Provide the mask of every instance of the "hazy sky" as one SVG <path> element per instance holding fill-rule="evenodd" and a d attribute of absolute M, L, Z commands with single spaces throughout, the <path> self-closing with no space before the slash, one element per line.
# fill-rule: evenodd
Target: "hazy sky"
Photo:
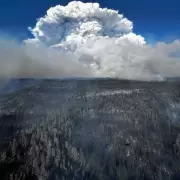
<path fill-rule="evenodd" d="M 180 13 L 179 9 L 180 5 L 180 0 L 163 1 L 161 0 L 153 0 L 149 1 L 145 0 L 100 0 L 88 2 L 84 1 L 48 0 L 33 0 L 29 1 L 25 0 L 0 0 L 0 77 L 12 78 L 13 77 L 114 77 L 131 79 L 160 80 L 172 76 L 180 76 Z M 17 39 L 22 43 L 17 43 Z"/>

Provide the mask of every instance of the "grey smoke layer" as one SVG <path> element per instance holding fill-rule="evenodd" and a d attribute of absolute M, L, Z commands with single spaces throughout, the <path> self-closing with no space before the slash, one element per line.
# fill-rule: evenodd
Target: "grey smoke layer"
<path fill-rule="evenodd" d="M 130 79 L 149 80 L 162 80 L 168 76 L 180 76 L 180 59 L 178 55 L 180 50 L 180 41 L 177 40 L 169 44 L 162 42 L 158 42 L 153 46 L 148 44 L 142 36 L 138 35 L 133 32 L 133 23 L 117 11 L 105 8 L 100 8 L 99 3 L 85 3 L 74 1 L 65 6 L 58 5 L 49 9 L 46 15 L 38 20 L 34 28 L 29 28 L 35 38 L 26 40 L 21 45 L 12 40 L 0 40 L 0 78 L 25 77 L 110 77 L 114 77 Z"/>

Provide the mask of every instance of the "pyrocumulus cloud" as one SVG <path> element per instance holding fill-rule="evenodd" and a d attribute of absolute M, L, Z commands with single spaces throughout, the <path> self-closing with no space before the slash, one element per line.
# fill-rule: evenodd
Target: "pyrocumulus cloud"
<path fill-rule="evenodd" d="M 29 28 L 34 37 L 34 38 L 25 40 L 23 45 L 8 41 L 4 47 L 5 42 L 0 41 L 0 49 L 1 59 L 0 75 L 12 77 L 13 76 L 42 77 L 113 77 L 144 80 L 161 80 L 166 77 L 180 75 L 180 60 L 179 56 L 171 56 L 175 53 L 180 54 L 180 41 L 177 40 L 169 44 L 162 42 L 152 45 L 147 44 L 146 40 L 140 35 L 135 34 L 133 31 L 133 23 L 117 11 L 105 8 L 101 8 L 98 3 L 85 3 L 77 1 L 74 1 L 65 6 L 58 5 L 49 9 L 44 17 L 39 18 L 34 28 Z"/>

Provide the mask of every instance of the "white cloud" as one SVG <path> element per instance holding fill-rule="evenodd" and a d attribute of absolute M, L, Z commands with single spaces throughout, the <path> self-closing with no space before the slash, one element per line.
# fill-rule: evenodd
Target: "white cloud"
<path fill-rule="evenodd" d="M 147 44 L 143 36 L 133 33 L 133 23 L 117 11 L 105 8 L 100 8 L 99 3 L 85 3 L 74 1 L 65 6 L 59 5 L 51 8 L 48 10 L 46 15 L 38 20 L 34 28 L 28 28 L 34 36 L 34 38 L 25 40 L 25 46 L 19 47 L 13 51 L 15 55 L 4 53 L 1 57 L 1 63 L 4 71 L 0 71 L 0 75 L 12 73 L 11 75 L 41 76 L 50 77 L 54 76 L 58 77 L 65 76 L 90 76 L 95 77 L 99 76 L 104 77 L 113 77 L 133 79 L 144 79 L 148 80 L 155 79 L 161 79 L 167 76 L 180 76 L 180 60 L 179 56 L 172 56 L 173 53 L 179 54 L 180 50 L 180 41 L 177 40 L 169 44 L 160 42 L 152 46 Z M 8 62 L 13 64 L 13 66 L 9 67 Z M 9 59 L 6 62 L 2 59 Z M 23 62 L 25 65 L 18 65 Z M 6 52 L 11 51 L 11 48 Z"/>

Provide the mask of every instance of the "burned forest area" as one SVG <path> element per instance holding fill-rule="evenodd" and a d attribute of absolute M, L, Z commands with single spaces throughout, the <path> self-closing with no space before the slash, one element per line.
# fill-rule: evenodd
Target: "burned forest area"
<path fill-rule="evenodd" d="M 0 97 L 0 179 L 5 180 L 115 180 L 180 180 L 180 81 L 148 82 L 112 79 L 80 80 L 57 80 L 50 79 L 34 81 L 31 85 L 27 86 L 29 79 L 18 80 L 18 86 L 22 85 L 23 88 L 6 93 L 6 89 Z"/>

